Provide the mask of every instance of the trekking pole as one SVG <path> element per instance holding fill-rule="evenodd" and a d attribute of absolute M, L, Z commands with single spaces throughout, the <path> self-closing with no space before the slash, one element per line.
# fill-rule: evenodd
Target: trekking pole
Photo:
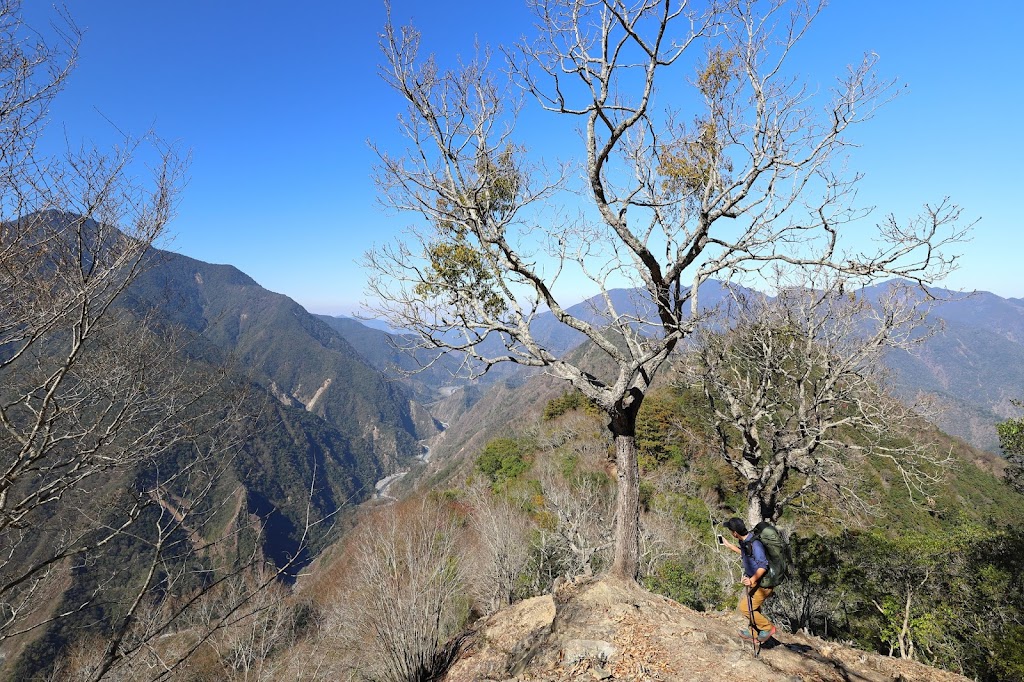
<path fill-rule="evenodd" d="M 755 657 L 759 656 L 760 645 L 759 647 L 758 631 L 753 613 L 752 598 L 751 590 L 749 586 L 745 587 L 748 609 L 748 614 L 750 622 L 750 633 Z"/>

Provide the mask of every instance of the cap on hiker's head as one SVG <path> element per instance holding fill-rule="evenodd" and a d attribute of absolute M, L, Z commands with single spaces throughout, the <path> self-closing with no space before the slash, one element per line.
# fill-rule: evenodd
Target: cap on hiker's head
<path fill-rule="evenodd" d="M 741 535 L 746 535 L 747 530 L 743 520 L 737 517 L 732 517 L 721 524 L 731 531 L 732 531 Z"/>

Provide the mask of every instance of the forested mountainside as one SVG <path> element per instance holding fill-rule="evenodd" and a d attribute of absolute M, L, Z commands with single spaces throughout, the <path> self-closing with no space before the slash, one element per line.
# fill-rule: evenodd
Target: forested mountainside
<path fill-rule="evenodd" d="M 169 577 L 192 562 L 207 563 L 210 576 L 230 577 L 235 571 L 267 562 L 285 581 L 299 572 L 336 536 L 349 510 L 373 495 L 375 482 L 421 454 L 419 440 L 436 432 L 433 421 L 404 388 L 367 364 L 339 334 L 286 297 L 267 291 L 232 266 L 213 265 L 162 250 L 148 249 L 129 288 L 115 298 L 96 341 L 87 348 L 86 362 L 76 361 L 84 382 L 64 399 L 79 404 L 90 390 L 95 404 L 109 390 L 118 407 L 126 376 L 138 377 L 134 395 L 172 384 L 180 388 L 154 398 L 107 439 L 146 438 L 144 451 L 158 454 L 111 467 L 80 490 L 82 500 L 66 494 L 54 522 L 18 539 L 4 568 L 8 579 L 46 556 L 46 548 L 65 542 L 53 534 L 82 534 L 82 548 L 72 544 L 66 552 L 83 553 L 97 527 L 111 526 L 110 536 L 71 566 L 68 581 L 34 578 L 25 597 L 33 599 L 42 623 L 6 641 L 2 652 L 6 674 L 25 679 L 48 669 L 67 645 L 77 642 L 84 622 L 94 637 L 113 630 L 134 590 L 153 595 L 143 581 L 149 566 L 165 565 L 151 577 L 184 594 L 208 589 L 199 573 L 173 581 Z M 63 238 L 95 241 L 95 260 L 122 237 L 106 225 L 53 211 L 24 219 L 37 222 L 51 245 Z M 70 337 L 59 330 L 35 351 L 37 368 L 58 367 Z M 4 399 L 12 401 L 32 375 L 28 365 L 15 363 L 2 374 Z M 152 427 L 154 407 L 166 416 Z M 145 429 L 176 428 L 172 436 Z M 97 427 L 112 428 L 97 411 Z M 66 614 L 48 625 L 44 620 L 57 612 Z M 162 530 L 165 516 L 178 531 Z"/>
<path fill-rule="evenodd" d="M 374 483 L 421 454 L 420 440 L 436 433 L 432 421 L 404 387 L 368 364 L 339 334 L 289 298 L 266 290 L 233 266 L 208 264 L 175 253 L 154 250 L 144 271 L 124 297 L 123 305 L 146 311 L 160 323 L 180 325 L 192 333 L 187 351 L 227 366 L 256 386 L 267 414 L 244 440 L 238 464 L 239 476 L 262 508 L 290 507 L 289 522 L 297 526 L 304 511 L 301 502 L 310 488 L 328 491 L 317 511 L 324 518 L 371 495 Z"/>
<path fill-rule="evenodd" d="M 1018 415 L 1019 411 L 1011 403 L 1024 397 L 1024 303 L 1021 299 L 1003 298 L 988 292 L 965 294 L 938 289 L 934 293 L 941 299 L 933 306 L 929 316 L 937 331 L 913 353 L 899 352 L 889 354 L 888 363 L 894 372 L 893 385 L 903 397 L 911 398 L 920 392 L 932 397 L 937 410 L 935 421 L 947 433 L 961 437 L 976 446 L 994 452 L 998 452 L 998 439 L 993 424 Z"/>
<path fill-rule="evenodd" d="M 852 457 L 836 488 L 813 489 L 790 507 L 777 524 L 788 535 L 793 561 L 790 577 L 769 603 L 780 634 L 757 658 L 736 634 L 737 560 L 715 544 L 716 522 L 744 512 L 744 485 L 724 462 L 702 398 L 669 376 L 645 401 L 638 424 L 641 469 L 644 556 L 639 590 L 598 577 L 608 565 L 615 475 L 609 464 L 610 437 L 599 415 L 586 400 L 545 376 L 494 386 L 445 432 L 426 473 L 406 500 L 364 509 L 354 530 L 298 583 L 295 604 L 310 604 L 323 618 L 267 664 L 297 674 L 368 677 L 415 659 L 443 680 L 717 679 L 724 674 L 741 679 L 833 679 L 1018 680 L 1024 663 L 1015 646 L 1023 603 L 1004 587 L 1022 567 L 1018 548 L 1024 519 L 1024 498 L 999 479 L 1002 460 L 922 423 L 902 436 L 940 454 L 928 486 L 909 490 L 899 464 L 883 457 Z M 402 557 L 403 567 L 392 581 L 381 572 L 389 557 Z M 415 637 L 386 623 L 418 624 Z M 866 434 L 848 433 L 851 444 Z"/>
<path fill-rule="evenodd" d="M 407 391 L 373 367 L 336 331 L 287 297 L 265 290 L 233 266 L 209 264 L 166 251 L 154 251 L 148 268 L 126 296 L 126 305 L 156 309 L 159 318 L 186 327 L 196 335 L 196 348 L 205 347 L 246 373 L 285 406 L 297 407 L 320 418 L 344 435 L 353 451 L 376 463 L 367 472 L 375 476 L 420 453 L 417 440 L 433 434 L 431 422 L 418 413 Z"/>

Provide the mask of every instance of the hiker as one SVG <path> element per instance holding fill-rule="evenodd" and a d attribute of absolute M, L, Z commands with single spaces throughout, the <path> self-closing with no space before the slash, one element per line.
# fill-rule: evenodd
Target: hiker
<path fill-rule="evenodd" d="M 753 624 L 756 628 L 756 632 L 752 632 L 750 625 L 740 631 L 741 636 L 748 639 L 756 639 L 763 643 L 775 635 L 777 629 L 762 613 L 761 608 L 773 591 L 773 587 L 762 586 L 762 581 L 769 569 L 769 562 L 764 545 L 753 531 L 748 532 L 744 523 L 740 518 L 733 517 L 721 524 L 730 531 L 739 544 L 734 544 L 722 538 L 721 544 L 741 555 L 744 576 L 741 582 L 747 587 L 748 599 L 741 599 L 737 609 L 747 620 L 748 624 Z"/>

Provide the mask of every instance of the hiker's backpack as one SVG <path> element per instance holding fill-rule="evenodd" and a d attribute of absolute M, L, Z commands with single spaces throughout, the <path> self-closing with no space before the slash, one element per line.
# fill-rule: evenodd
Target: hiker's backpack
<path fill-rule="evenodd" d="M 762 521 L 753 528 L 753 539 L 760 540 L 765 549 L 769 567 L 767 572 L 760 581 L 761 586 L 773 588 L 785 581 L 788 576 L 788 572 L 790 561 L 789 548 L 787 542 L 775 526 L 767 521 Z"/>

